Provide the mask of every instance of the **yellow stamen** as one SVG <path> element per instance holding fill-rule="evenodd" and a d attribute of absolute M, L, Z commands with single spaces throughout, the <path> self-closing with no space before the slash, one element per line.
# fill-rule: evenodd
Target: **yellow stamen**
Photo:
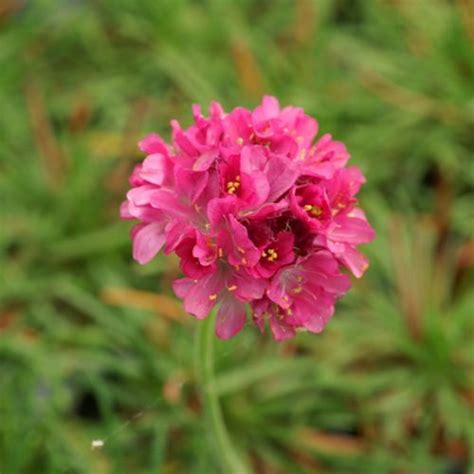
<path fill-rule="evenodd" d="M 236 141 L 238 145 L 242 145 L 244 142 L 243 138 L 242 137 L 238 137 Z"/>
<path fill-rule="evenodd" d="M 316 217 L 317 217 L 321 216 L 322 212 L 323 212 L 321 208 L 318 206 L 310 204 L 307 204 L 303 206 L 304 210 L 305 210 L 312 215 Z"/>
<path fill-rule="evenodd" d="M 216 300 L 217 298 L 217 294 L 212 294 L 210 295 L 209 296 L 209 300 L 212 301 Z"/>
<path fill-rule="evenodd" d="M 270 248 L 265 252 L 264 253 L 265 255 L 261 254 L 265 257 L 266 257 L 268 261 L 272 262 L 276 260 L 278 258 L 278 254 L 275 249 L 271 248 Z"/>
<path fill-rule="evenodd" d="M 234 194 L 240 186 L 240 176 L 236 176 L 235 181 L 230 181 L 226 183 L 226 188 L 228 193 L 230 194 Z"/>
<path fill-rule="evenodd" d="M 237 285 L 233 285 L 227 288 L 229 292 L 230 291 L 235 291 L 237 289 Z"/>
<path fill-rule="evenodd" d="M 304 289 L 300 286 L 295 288 L 294 287 L 293 292 L 296 294 L 298 294 L 302 292 L 303 290 Z"/>

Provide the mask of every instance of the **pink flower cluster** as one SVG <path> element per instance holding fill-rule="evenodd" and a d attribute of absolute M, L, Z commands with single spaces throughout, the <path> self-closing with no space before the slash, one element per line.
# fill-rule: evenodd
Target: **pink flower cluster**
<path fill-rule="evenodd" d="M 135 169 L 130 178 L 131 189 L 121 207 L 121 218 L 138 220 L 132 231 L 134 258 L 141 264 L 148 263 L 163 247 L 165 255 L 174 252 L 179 256 L 181 268 L 186 277 L 174 282 L 174 292 L 184 300 L 185 310 L 200 319 L 206 318 L 213 307 L 217 305 L 216 334 L 223 339 L 231 338 L 241 330 L 247 319 L 247 308 L 251 309 L 253 322 L 263 331 L 267 321 L 275 340 L 291 338 L 299 328 L 319 333 L 333 314 L 335 301 L 350 288 L 350 278 L 340 270 L 345 266 L 357 277 L 361 276 L 369 264 L 356 247 L 373 239 L 374 233 L 355 197 L 365 179 L 358 167 L 345 167 L 350 157 L 344 145 L 326 134 L 313 143 L 318 131 L 318 123 L 297 107 L 280 108 L 277 98 L 266 96 L 254 111 L 239 107 L 226 114 L 218 102 L 210 104 L 209 117 L 203 117 L 199 106 L 193 106 L 194 124 L 184 130 L 177 121 L 172 121 L 172 146 L 155 134 L 148 135 L 138 145 L 147 156 Z"/>

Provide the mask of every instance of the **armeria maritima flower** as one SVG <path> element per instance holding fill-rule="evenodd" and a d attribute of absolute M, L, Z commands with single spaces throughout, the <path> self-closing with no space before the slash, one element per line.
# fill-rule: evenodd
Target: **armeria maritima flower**
<path fill-rule="evenodd" d="M 217 304 L 216 334 L 223 339 L 234 337 L 247 321 L 247 307 L 251 310 L 253 322 L 263 331 L 267 321 L 275 340 L 291 338 L 298 328 L 320 333 L 332 315 L 336 299 L 350 288 L 350 278 L 340 270 L 346 268 L 359 278 L 368 266 L 366 259 L 356 247 L 373 239 L 374 233 L 355 197 L 365 180 L 358 167 L 345 167 L 350 157 L 343 143 L 335 141 L 328 133 L 314 142 L 319 125 L 300 108 L 290 106 L 282 109 L 275 98 L 266 96 L 254 111 L 239 107 L 227 114 L 218 103 L 211 103 L 208 118 L 203 116 L 199 106 L 193 106 L 194 124 L 183 130 L 177 121 L 172 121 L 172 145 L 168 144 L 158 135 L 150 134 L 138 144 L 147 157 L 134 170 L 130 179 L 131 188 L 121 208 L 121 217 L 140 221 L 132 230 L 133 256 L 141 264 L 147 263 L 163 248 L 165 254 L 176 252 L 185 277 L 174 282 L 174 291 L 184 302 L 185 310 L 199 319 L 206 318 Z"/>

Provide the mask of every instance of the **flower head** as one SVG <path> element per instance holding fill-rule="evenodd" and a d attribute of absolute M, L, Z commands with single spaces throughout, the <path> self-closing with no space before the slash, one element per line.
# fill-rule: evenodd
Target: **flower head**
<path fill-rule="evenodd" d="M 358 168 L 345 166 L 350 157 L 344 145 L 327 134 L 313 143 L 319 128 L 317 122 L 298 107 L 281 108 L 276 98 L 266 96 L 254 111 L 238 108 L 226 114 L 218 103 L 211 103 L 208 117 L 203 116 L 198 106 L 193 107 L 194 124 L 184 130 L 177 121 L 172 121 L 172 145 L 167 144 L 159 135 L 151 134 L 139 142 L 140 149 L 147 155 L 143 162 L 137 165 L 130 178 L 131 189 L 121 207 L 121 218 L 139 221 L 132 229 L 133 256 L 141 264 L 149 263 L 160 250 L 178 255 L 184 277 L 174 282 L 174 292 L 184 300 L 185 310 L 200 320 L 206 317 L 217 304 L 216 334 L 223 339 L 231 338 L 244 327 L 249 309 L 255 324 L 263 331 L 267 323 L 275 340 L 283 340 L 293 336 L 298 329 L 320 333 L 333 314 L 335 303 L 350 287 L 349 277 L 341 271 L 345 268 L 360 278 L 369 264 L 356 247 L 373 239 L 375 233 L 357 203 L 356 195 L 365 179 Z"/>

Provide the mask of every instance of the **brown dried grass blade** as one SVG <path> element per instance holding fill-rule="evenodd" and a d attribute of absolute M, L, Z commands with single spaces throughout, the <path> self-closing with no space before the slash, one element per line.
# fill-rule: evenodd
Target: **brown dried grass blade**
<path fill-rule="evenodd" d="M 66 157 L 59 143 L 49 120 L 43 96 L 37 83 L 33 81 L 29 81 L 25 87 L 25 97 L 31 126 L 36 144 L 42 158 L 42 165 L 46 179 L 52 189 L 58 189 L 64 181 L 66 166 Z"/>
<path fill-rule="evenodd" d="M 171 297 L 166 295 L 151 293 L 146 291 L 136 290 L 128 288 L 111 288 L 104 288 L 101 293 L 101 299 L 106 303 L 114 306 L 134 308 L 138 309 L 151 311 L 168 320 L 178 322 L 185 325 L 190 319 L 184 313 L 179 303 Z"/>
<path fill-rule="evenodd" d="M 264 91 L 265 91 L 263 77 L 254 55 L 249 46 L 243 39 L 235 39 L 232 44 L 232 53 L 237 73 L 238 78 L 241 88 L 247 96 L 256 99 L 260 98 Z"/>
<path fill-rule="evenodd" d="M 297 434 L 297 442 L 304 446 L 326 454 L 341 456 L 357 456 L 363 454 L 366 449 L 365 443 L 360 437 L 317 431 L 310 428 L 302 428 Z"/>

